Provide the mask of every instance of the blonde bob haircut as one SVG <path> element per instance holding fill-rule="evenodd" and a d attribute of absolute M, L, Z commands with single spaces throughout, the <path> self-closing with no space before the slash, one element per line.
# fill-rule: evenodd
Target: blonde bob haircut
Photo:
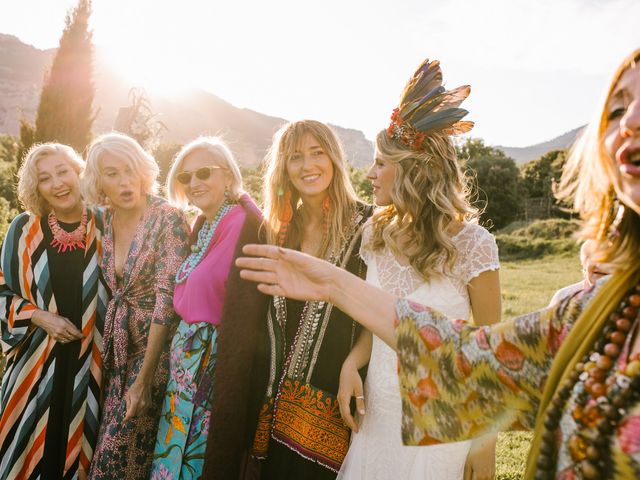
<path fill-rule="evenodd" d="M 159 168 L 154 158 L 141 147 L 136 140 L 123 134 L 113 132 L 102 135 L 93 141 L 89 147 L 87 158 L 87 165 L 82 180 L 82 189 L 86 201 L 92 204 L 105 205 L 107 200 L 102 192 L 102 177 L 100 165 L 100 161 L 104 154 L 109 154 L 127 161 L 132 169 L 141 180 L 143 195 L 155 194 L 158 192 L 157 178 L 159 174 Z"/>
<path fill-rule="evenodd" d="M 300 196 L 293 186 L 287 173 L 287 164 L 300 147 L 304 136 L 310 133 L 331 160 L 333 167 L 333 176 L 328 191 L 330 206 L 326 221 L 328 229 L 318 254 L 321 258 L 332 252 L 337 253 L 348 234 L 356 208 L 358 200 L 349 178 L 343 151 L 337 136 L 329 126 L 314 120 L 301 120 L 285 124 L 274 136 L 272 145 L 266 159 L 267 163 L 264 193 L 264 214 L 268 243 L 276 244 L 281 225 L 281 213 L 287 208 L 285 192 L 290 191 L 291 207 L 294 213 L 289 227 L 285 246 L 298 248 L 302 239 L 303 226 L 299 208 L 303 206 Z"/>
<path fill-rule="evenodd" d="M 455 148 L 449 136 L 436 132 L 427 138 L 425 151 L 417 152 L 390 138 L 385 130 L 381 130 L 376 137 L 376 154 L 382 161 L 393 163 L 396 167 L 393 184 L 390 194 L 392 203 L 376 212 L 373 217 L 373 229 L 370 248 L 379 252 L 387 245 L 397 256 L 406 256 L 412 267 L 427 280 L 443 271 L 449 273 L 457 257 L 457 252 L 450 237 L 446 232 L 449 225 L 453 220 L 477 223 L 478 210 L 471 205 L 469 184 L 458 163 Z"/>
<path fill-rule="evenodd" d="M 227 169 L 231 178 L 231 184 L 229 190 L 229 199 L 236 202 L 243 193 L 243 179 L 239 168 L 230 149 L 220 137 L 200 137 L 182 147 L 175 158 L 167 178 L 167 189 L 170 202 L 180 208 L 184 209 L 188 207 L 189 202 L 183 185 L 177 181 L 177 176 L 183 169 L 183 165 L 186 157 L 195 152 L 200 150 L 208 152 L 211 157 L 211 165 L 221 166 Z"/>
<path fill-rule="evenodd" d="M 624 208 L 624 215 L 616 221 L 618 213 L 616 196 L 616 162 L 607 152 L 604 143 L 605 134 L 608 127 L 608 102 L 622 75 L 630 68 L 640 68 L 640 48 L 635 50 L 624 59 L 616 70 L 603 96 L 593 119 L 583 131 L 570 152 L 556 196 L 562 200 L 573 200 L 574 209 L 579 212 L 584 223 L 578 237 L 584 240 L 593 240 L 594 246 L 590 257 L 594 262 L 605 264 L 611 272 L 637 262 L 639 258 L 640 240 L 640 216 L 630 208 Z M 617 234 L 612 235 L 614 220 L 617 224 Z"/>
<path fill-rule="evenodd" d="M 28 213 L 39 216 L 47 215 L 51 211 L 51 207 L 41 196 L 38 189 L 38 178 L 37 165 L 40 160 L 51 155 L 61 155 L 66 158 L 71 168 L 80 176 L 85 169 L 85 162 L 75 150 L 69 146 L 58 143 L 45 143 L 32 146 L 25 156 L 22 164 L 18 172 L 18 181 L 17 190 L 18 198 L 22 206 Z"/>

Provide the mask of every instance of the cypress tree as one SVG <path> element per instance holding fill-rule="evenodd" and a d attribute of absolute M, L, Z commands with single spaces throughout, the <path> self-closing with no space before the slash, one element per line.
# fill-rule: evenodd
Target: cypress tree
<path fill-rule="evenodd" d="M 55 56 L 50 70 L 45 79 L 36 118 L 35 135 L 35 142 L 55 141 L 69 145 L 82 153 L 91 139 L 91 128 L 95 117 L 92 111 L 92 105 L 94 96 L 93 69 L 93 53 L 92 34 L 87 27 L 91 11 L 91 0 L 79 0 L 77 6 L 67 14 L 65 28 L 61 37 L 58 50 Z"/>

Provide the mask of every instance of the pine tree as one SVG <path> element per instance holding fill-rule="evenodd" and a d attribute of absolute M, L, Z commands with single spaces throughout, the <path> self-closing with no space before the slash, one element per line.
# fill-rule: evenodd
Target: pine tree
<path fill-rule="evenodd" d="M 92 73 L 93 67 L 93 53 L 92 34 L 88 29 L 88 23 L 91 12 L 91 0 L 79 0 L 77 6 L 67 14 L 65 28 L 61 37 L 58 49 L 49 72 L 45 79 L 36 118 L 35 135 L 35 142 L 55 141 L 70 145 L 79 152 L 83 151 L 91 139 L 91 128 L 95 117 L 92 111 L 94 88 Z"/>
<path fill-rule="evenodd" d="M 35 129 L 34 125 L 30 123 L 27 119 L 21 117 L 20 124 L 20 130 L 19 139 L 20 139 L 18 151 L 16 157 L 17 168 L 19 169 L 23 162 L 26 154 L 35 142 Z"/>

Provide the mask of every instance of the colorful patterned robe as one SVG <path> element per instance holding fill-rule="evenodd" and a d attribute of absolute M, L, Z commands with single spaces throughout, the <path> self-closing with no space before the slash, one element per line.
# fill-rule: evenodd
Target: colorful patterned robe
<path fill-rule="evenodd" d="M 56 342 L 42 329 L 31 325 L 31 317 L 36 308 L 57 313 L 57 308 L 51 285 L 46 251 L 40 217 L 23 213 L 14 219 L 5 238 L 0 259 L 0 310 L 1 342 L 7 365 L 2 380 L 0 411 L 0 479 L 28 478 L 41 472 L 45 434 L 48 420 L 52 386 L 56 364 L 49 359 Z M 66 442 L 65 478 L 86 478 L 97 437 L 102 366 L 102 332 L 107 300 L 107 291 L 100 278 L 99 266 L 102 249 L 102 220 L 98 212 L 88 209 L 85 255 L 82 328 L 85 337 L 81 342 L 79 359 L 75 365 L 72 409 L 74 415 L 70 425 L 68 438 L 59 440 Z"/>
<path fill-rule="evenodd" d="M 149 478 L 159 418 L 168 377 L 170 334 L 158 363 L 153 381 L 150 406 L 144 413 L 124 423 L 126 408 L 123 395 L 136 379 L 143 363 L 151 322 L 174 327 L 178 319 L 173 308 L 173 293 L 175 274 L 187 253 L 189 229 L 183 213 L 159 197 L 148 197 L 148 205 L 134 235 L 123 269 L 123 278 L 118 282 L 115 270 L 114 241 L 112 226 L 113 212 L 107 211 L 105 217 L 104 252 L 102 262 L 104 277 L 112 293 L 105 320 L 104 339 L 104 362 L 105 376 L 103 412 L 96 449 L 90 473 L 91 479 L 107 479 L 124 478 L 131 480 Z"/>
<path fill-rule="evenodd" d="M 473 327 L 460 320 L 451 321 L 435 310 L 403 299 L 398 301 L 396 308 L 399 321 L 396 332 L 403 413 L 402 437 L 406 445 L 427 445 L 468 439 L 489 431 L 532 429 L 535 424 L 545 385 L 555 357 L 583 311 L 607 282 L 600 281 L 595 288 L 566 299 L 558 305 L 491 326 Z M 609 445 L 612 463 L 606 478 L 622 479 L 640 477 L 640 402 L 635 402 L 626 410 Z M 560 448 L 556 469 L 556 478 L 573 479 L 582 478 L 569 452 L 569 440 L 577 428 L 572 412 L 581 387 L 577 384 L 563 410 L 558 435 Z M 620 365 L 626 361 L 621 354 Z"/>

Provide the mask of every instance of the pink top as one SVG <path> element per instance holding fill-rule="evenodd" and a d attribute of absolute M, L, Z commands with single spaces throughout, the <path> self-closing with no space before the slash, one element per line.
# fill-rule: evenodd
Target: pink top
<path fill-rule="evenodd" d="M 236 205 L 224 217 L 217 227 L 205 256 L 184 282 L 175 286 L 173 301 L 174 308 L 183 321 L 190 324 L 201 322 L 206 322 L 216 325 L 220 324 L 226 290 L 226 282 L 231 266 L 237 242 L 246 218 L 246 212 L 240 205 Z"/>

